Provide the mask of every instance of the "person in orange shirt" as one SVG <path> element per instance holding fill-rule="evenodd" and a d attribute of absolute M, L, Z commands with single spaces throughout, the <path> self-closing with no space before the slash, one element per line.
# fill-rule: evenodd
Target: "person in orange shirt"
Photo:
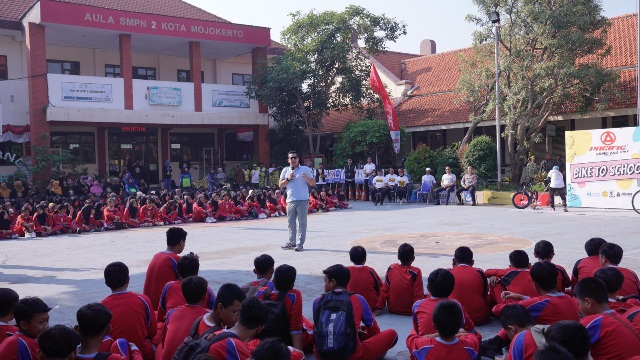
<path fill-rule="evenodd" d="M 36 237 L 35 228 L 35 224 L 30 215 L 30 209 L 28 205 L 24 205 L 21 210 L 21 212 L 16 221 L 15 228 L 15 232 L 21 237 Z"/>
<path fill-rule="evenodd" d="M 529 272 L 530 264 L 528 254 L 522 250 L 514 250 L 509 255 L 510 267 L 503 269 L 489 269 L 485 270 L 485 274 L 488 278 L 490 288 L 489 290 L 492 304 L 500 304 L 505 303 L 501 295 L 503 291 L 509 291 L 526 296 L 532 297 L 539 296 L 535 290 Z"/>
<path fill-rule="evenodd" d="M 347 290 L 360 295 L 366 300 L 370 308 L 374 309 L 381 293 L 382 284 L 383 284 L 377 272 L 372 268 L 365 265 L 367 254 L 365 248 L 361 246 L 353 246 L 349 252 L 350 260 L 355 265 L 346 267 L 349 269 L 351 275 Z"/>
<path fill-rule="evenodd" d="M 585 242 L 584 246 L 587 256 L 586 258 L 579 259 L 575 264 L 572 271 L 571 286 L 573 290 L 578 281 L 584 278 L 593 276 L 594 272 L 601 267 L 599 256 L 599 250 L 601 246 L 607 242 L 601 238 L 594 237 Z"/>
<path fill-rule="evenodd" d="M 422 279 L 422 271 L 418 268 L 411 265 L 415 259 L 414 249 L 410 244 L 404 243 L 398 249 L 398 259 L 401 264 L 391 264 L 387 270 L 384 283 L 381 290 L 381 294 L 378 301 L 374 315 L 378 316 L 386 304 L 390 313 L 405 315 L 412 315 L 412 306 L 415 302 L 424 298 L 424 287 Z"/>
<path fill-rule="evenodd" d="M 488 282 L 483 270 L 474 267 L 473 252 L 469 247 L 461 246 L 454 251 L 453 267 L 450 271 L 453 275 L 455 279 L 455 284 L 452 292 L 448 297 L 458 300 L 476 325 L 484 323 L 488 320 L 490 311 L 490 301 L 488 293 Z"/>

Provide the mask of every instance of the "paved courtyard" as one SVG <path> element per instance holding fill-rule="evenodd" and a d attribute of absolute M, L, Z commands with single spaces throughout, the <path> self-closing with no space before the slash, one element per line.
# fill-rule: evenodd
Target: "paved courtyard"
<path fill-rule="evenodd" d="M 468 245 L 475 251 L 475 265 L 484 269 L 508 266 L 508 253 L 514 249 L 525 249 L 532 259 L 532 246 L 537 240 L 548 239 L 555 245 L 556 262 L 571 272 L 574 262 L 584 256 L 583 243 L 590 237 L 598 236 L 621 245 L 625 251 L 622 265 L 640 272 L 639 215 L 632 211 L 571 209 L 569 213 L 553 212 L 548 208 L 517 210 L 510 206 L 429 206 L 413 204 L 374 206 L 370 203 L 355 202 L 353 209 L 310 215 L 305 252 L 297 253 L 279 249 L 287 240 L 286 218 L 207 224 L 184 224 L 188 234 L 186 250 L 199 254 L 201 262 L 201 275 L 207 279 L 214 290 L 226 282 L 244 283 L 252 278 L 252 261 L 258 254 L 267 253 L 273 256 L 277 265 L 287 263 L 296 267 L 298 272 L 296 286 L 304 294 L 304 315 L 311 318 L 311 303 L 323 290 L 322 270 L 336 263 L 349 264 L 348 249 L 354 244 L 364 245 L 368 250 L 368 265 L 374 267 L 382 277 L 388 265 L 396 261 L 396 247 L 405 241 L 413 244 L 417 251 L 415 265 L 422 269 L 425 281 L 431 271 L 440 267 L 450 267 L 453 250 L 459 245 Z M 141 291 L 148 262 L 155 253 L 165 249 L 164 226 L 84 235 L 70 235 L 0 242 L 0 287 L 12 287 L 22 296 L 41 296 L 52 308 L 51 323 L 75 324 L 75 311 L 84 304 L 101 300 L 110 292 L 103 282 L 102 271 L 111 261 L 122 261 L 129 266 L 131 273 L 130 290 Z M 388 354 L 387 359 L 408 359 L 405 340 L 411 326 L 411 317 L 383 314 L 377 318 L 381 328 L 395 328 L 400 336 L 398 344 Z M 478 327 L 485 338 L 493 336 L 498 328 L 497 320 L 492 320 L 489 324 Z"/>

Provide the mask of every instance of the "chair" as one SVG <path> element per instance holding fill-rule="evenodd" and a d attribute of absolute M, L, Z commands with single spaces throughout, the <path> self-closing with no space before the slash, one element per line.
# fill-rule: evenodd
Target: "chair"
<path fill-rule="evenodd" d="M 426 202 L 420 199 L 424 200 L 424 196 L 426 193 L 427 198 L 426 203 L 430 203 L 428 202 L 432 200 L 432 185 L 431 183 L 427 181 L 423 181 L 420 188 L 417 190 L 416 195 L 416 201 L 419 202 Z"/>

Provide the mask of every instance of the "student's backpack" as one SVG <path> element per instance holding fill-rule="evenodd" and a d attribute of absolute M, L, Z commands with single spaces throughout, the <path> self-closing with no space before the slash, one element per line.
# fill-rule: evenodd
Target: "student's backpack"
<path fill-rule="evenodd" d="M 292 345 L 289 323 L 284 303 L 287 293 L 288 292 L 279 292 L 276 300 L 271 300 L 271 289 L 267 287 L 264 291 L 263 301 L 268 310 L 268 316 L 263 329 L 258 336 L 259 339 L 278 338 L 286 344 L 290 346 Z"/>
<path fill-rule="evenodd" d="M 353 307 L 350 298 L 352 293 L 348 291 L 332 292 L 326 292 L 317 305 L 313 315 L 314 319 L 314 336 L 316 349 L 321 358 L 325 360 L 343 360 L 347 359 L 356 351 L 358 344 L 358 336 L 354 321 Z"/>
<path fill-rule="evenodd" d="M 255 297 L 256 293 L 262 288 L 266 286 L 267 286 L 268 280 L 263 278 L 264 279 L 261 279 L 257 282 L 252 281 L 245 284 L 241 287 L 241 288 L 246 295 L 246 297 Z"/>
<path fill-rule="evenodd" d="M 230 332 L 223 332 L 217 335 L 211 336 L 215 332 L 222 329 L 218 326 L 213 326 L 200 335 L 199 336 L 197 330 L 200 322 L 205 315 L 204 315 L 197 318 L 191 328 L 189 336 L 186 337 L 181 345 L 176 350 L 171 360 L 193 360 L 197 355 L 207 353 L 212 344 L 230 337 L 238 338 L 237 334 Z"/>
<path fill-rule="evenodd" d="M 190 188 L 192 185 L 192 180 L 190 174 L 181 174 L 180 179 L 182 189 L 183 188 Z"/>

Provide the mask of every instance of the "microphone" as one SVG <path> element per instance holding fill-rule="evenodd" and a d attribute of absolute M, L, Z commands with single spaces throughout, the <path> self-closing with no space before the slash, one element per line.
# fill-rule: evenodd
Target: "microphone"
<path fill-rule="evenodd" d="M 294 174 L 294 167 L 292 166 L 290 166 L 291 173 Z M 293 179 L 290 179 L 290 181 L 293 181 Z M 295 179 L 295 176 L 294 177 Z"/>

